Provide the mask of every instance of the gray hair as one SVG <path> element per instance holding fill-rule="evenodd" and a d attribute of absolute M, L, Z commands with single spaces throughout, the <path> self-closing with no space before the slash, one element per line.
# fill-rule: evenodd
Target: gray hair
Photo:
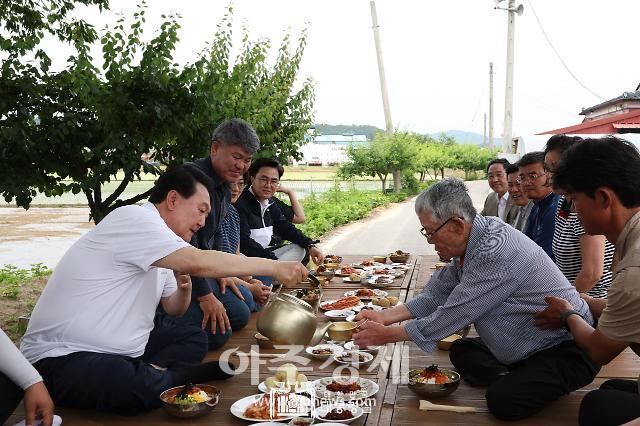
<path fill-rule="evenodd" d="M 244 120 L 238 118 L 234 118 L 223 122 L 214 130 L 212 137 L 212 142 L 218 141 L 223 145 L 236 145 L 243 148 L 253 156 L 260 148 L 260 141 L 256 132 L 250 124 Z"/>
<path fill-rule="evenodd" d="M 460 217 L 469 222 L 473 222 L 477 212 L 468 193 L 468 190 L 462 180 L 455 178 L 448 178 L 436 183 L 425 190 L 418 196 L 415 202 L 415 211 L 418 215 L 425 213 L 429 214 L 436 220 L 444 222 L 451 217 Z"/>

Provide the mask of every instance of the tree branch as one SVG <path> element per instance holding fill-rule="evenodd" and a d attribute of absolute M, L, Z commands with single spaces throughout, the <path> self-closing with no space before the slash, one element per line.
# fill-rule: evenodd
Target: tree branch
<path fill-rule="evenodd" d="M 113 204 L 112 208 L 110 208 L 110 211 L 116 208 L 123 206 L 132 204 L 137 203 L 137 202 L 149 197 L 154 188 L 150 188 L 150 189 L 143 193 L 129 199 L 125 200 L 118 200 L 117 202 Z"/>
<path fill-rule="evenodd" d="M 115 201 L 118 197 L 125 190 L 129 183 L 131 183 L 133 179 L 133 174 L 125 174 L 125 175 L 122 181 L 111 195 L 106 198 L 104 202 L 105 205 L 108 206 Z"/>
<path fill-rule="evenodd" d="M 87 189 L 83 189 L 83 191 L 87 199 L 90 210 L 93 210 L 95 207 L 95 203 L 93 198 L 91 194 L 91 191 Z"/>
<path fill-rule="evenodd" d="M 99 182 L 94 186 L 93 190 L 94 194 L 94 200 L 96 205 L 102 204 L 101 184 Z"/>

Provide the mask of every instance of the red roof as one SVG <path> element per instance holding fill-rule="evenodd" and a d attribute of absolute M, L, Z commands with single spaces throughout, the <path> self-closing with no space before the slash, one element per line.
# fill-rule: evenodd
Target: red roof
<path fill-rule="evenodd" d="M 554 134 L 608 134 L 625 133 L 624 129 L 640 129 L 640 109 L 633 109 L 632 111 L 603 118 L 587 121 L 577 125 L 561 128 L 540 133 L 537 135 Z M 621 133 L 619 130 L 623 130 Z"/>

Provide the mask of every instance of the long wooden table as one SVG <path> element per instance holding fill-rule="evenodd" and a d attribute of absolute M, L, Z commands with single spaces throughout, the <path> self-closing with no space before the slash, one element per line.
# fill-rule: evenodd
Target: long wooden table
<path fill-rule="evenodd" d="M 359 374 L 378 383 L 380 390 L 375 396 L 370 412 L 351 424 L 356 426 L 369 425 L 373 426 L 404 425 L 478 424 L 483 425 L 503 424 L 490 415 L 481 413 L 465 414 L 442 412 L 425 412 L 418 409 L 420 397 L 410 391 L 403 382 L 410 368 L 420 368 L 434 363 L 444 367 L 452 367 L 447 352 L 438 350 L 430 354 L 422 352 L 413 342 L 387 344 L 379 355 L 381 362 L 377 363 L 375 368 L 361 368 Z M 125 417 L 92 411 L 59 408 L 55 411 L 62 416 L 64 425 L 158 425 L 171 424 L 194 425 L 247 425 L 251 423 L 237 418 L 230 413 L 230 405 L 243 397 L 259 393 L 257 383 L 274 374 L 274 367 L 290 360 L 277 357 L 287 351 L 259 349 L 259 363 L 253 378 L 249 370 L 225 381 L 210 382 L 221 390 L 222 396 L 220 403 L 210 415 L 194 419 L 178 419 L 170 417 L 161 409 L 146 414 L 133 417 Z M 537 415 L 517 423 L 529 425 L 558 425 L 577 424 L 578 407 L 585 391 L 596 388 L 607 378 L 618 377 L 635 379 L 640 368 L 640 360 L 631 351 L 625 351 L 609 365 L 603 368 L 594 382 L 581 391 L 575 392 L 556 401 Z M 408 263 L 414 267 L 402 278 L 397 279 L 391 287 L 385 289 L 392 296 L 398 296 L 401 301 L 409 300 L 422 289 L 434 270 L 434 266 L 438 259 L 433 256 L 413 257 Z M 256 343 L 254 336 L 256 329 L 255 323 L 257 315 L 253 315 L 248 325 L 242 330 L 235 332 L 225 347 L 209 353 L 205 360 L 216 360 L 227 350 L 232 349 L 231 361 L 239 365 L 241 353 L 249 354 Z M 480 407 L 485 408 L 484 389 L 471 387 L 462 381 L 457 391 L 448 397 L 437 400 L 437 403 Z M 331 376 L 337 364 L 324 362 L 310 358 L 303 353 L 303 358 L 294 361 L 311 380 Z M 336 276 L 330 283 L 324 286 L 324 300 L 336 299 L 343 296 L 346 291 L 360 288 L 362 285 L 346 283 Z M 7 424 L 12 424 L 24 417 L 20 406 Z M 343 263 L 359 261 L 370 256 L 344 256 Z"/>

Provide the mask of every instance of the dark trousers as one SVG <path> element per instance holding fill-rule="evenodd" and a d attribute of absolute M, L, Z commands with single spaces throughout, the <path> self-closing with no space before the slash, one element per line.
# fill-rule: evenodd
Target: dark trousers
<path fill-rule="evenodd" d="M 22 399 L 23 397 L 24 391 L 7 377 L 7 376 L 0 372 L 0 425 L 3 424 L 14 411 Z"/>
<path fill-rule="evenodd" d="M 600 389 L 589 392 L 583 399 L 580 407 L 579 424 L 582 426 L 609 426 L 620 425 L 640 417 L 640 395 L 638 392 L 638 382 L 629 380 L 613 379 L 605 382 L 601 385 Z"/>
<path fill-rule="evenodd" d="M 530 416 L 540 411 L 546 404 L 559 398 L 592 382 L 601 367 L 591 361 L 584 351 L 577 347 L 572 339 L 558 345 L 535 353 L 526 359 L 510 365 L 501 364 L 492 354 L 480 338 L 464 338 L 456 341 L 450 348 L 450 359 L 457 370 L 466 381 L 473 386 L 488 386 L 485 397 L 489 411 L 496 417 L 502 420 L 519 420 Z"/>
<path fill-rule="evenodd" d="M 239 285 L 238 287 L 245 300 L 244 302 L 239 298 L 228 288 L 224 294 L 221 293 L 217 280 L 208 279 L 206 280 L 215 296 L 224 306 L 232 328 L 223 334 L 218 327 L 214 334 L 211 330 L 211 322 L 209 321 L 205 328 L 209 349 L 214 350 L 220 348 L 228 341 L 232 334 L 232 330 L 239 330 L 245 327 L 249 321 L 252 310 L 255 306 L 252 293 L 246 287 Z M 197 299 L 193 298 L 187 310 L 181 317 L 177 318 L 172 317 L 165 313 L 161 305 L 158 308 L 163 326 L 201 326 L 204 315 Z"/>
<path fill-rule="evenodd" d="M 199 327 L 156 327 L 151 333 L 144 354 L 139 358 L 91 352 L 78 352 L 63 356 L 43 359 L 33 364 L 42 376 L 55 404 L 61 406 L 109 411 L 127 415 L 149 410 L 161 406 L 160 393 L 168 388 L 185 383 L 177 383 L 170 371 L 163 371 L 153 367 L 150 364 L 166 368 L 178 363 L 200 363 L 206 354 L 206 336 Z"/>

